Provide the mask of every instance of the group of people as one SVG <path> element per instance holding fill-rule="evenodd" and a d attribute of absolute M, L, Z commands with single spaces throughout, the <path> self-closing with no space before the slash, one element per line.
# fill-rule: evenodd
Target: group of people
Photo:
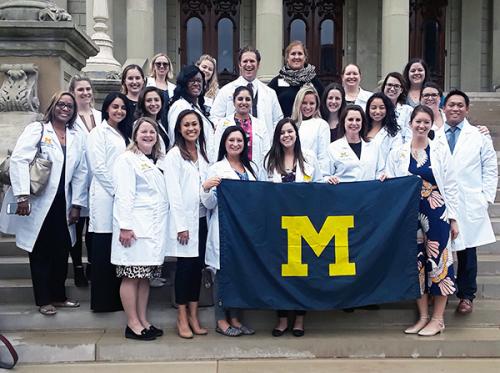
<path fill-rule="evenodd" d="M 177 331 L 182 339 L 208 333 L 197 318 L 201 279 L 217 291 L 220 265 L 217 187 L 222 179 L 276 182 L 322 182 L 334 185 L 347 182 L 377 180 L 415 174 L 422 178 L 419 221 L 415 234 L 419 250 L 416 261 L 422 297 L 417 300 L 420 319 L 404 333 L 434 335 L 444 330 L 444 311 L 448 296 L 458 293 L 458 313 L 472 312 L 477 270 L 476 247 L 496 240 L 487 213 L 488 203 L 494 203 L 497 184 L 497 159 L 487 128 L 473 126 L 466 120 L 470 98 L 461 90 L 452 90 L 444 97 L 440 87 L 429 81 L 429 72 L 424 60 L 410 60 L 402 73 L 392 72 L 386 75 L 379 92 L 369 92 L 361 88 L 361 71 L 356 64 L 347 64 L 342 71 L 342 84 L 332 83 L 324 87 L 309 63 L 306 47 L 298 40 L 286 47 L 284 65 L 267 86 L 257 78 L 261 55 L 254 47 L 244 47 L 238 54 L 240 77 L 222 87 L 218 88 L 216 59 L 204 54 L 195 65 L 181 67 L 175 85 L 171 82 L 173 67 L 168 55 L 161 53 L 152 58 L 147 79 L 140 65 L 126 65 L 121 78 L 122 92 L 108 93 L 99 112 L 94 108 L 92 82 L 84 76 L 74 76 L 67 91 L 53 96 L 43 120 L 26 126 L 11 156 L 11 187 L 6 193 L 0 218 L 0 231 L 16 235 L 17 246 L 28 251 L 36 303 L 43 315 L 55 315 L 58 307 L 78 307 L 80 303 L 66 298 L 65 289 L 68 256 L 71 251 L 77 285 L 87 284 L 81 258 L 83 227 L 89 259 L 86 272 L 91 284 L 91 309 L 95 312 L 125 311 L 127 317 L 126 338 L 152 341 L 164 332 L 148 321 L 147 311 L 151 279 L 160 279 L 164 257 L 176 257 L 175 300 L 178 306 Z M 256 331 L 241 322 L 241 310 L 225 309 L 215 302 L 215 330 L 226 336 L 250 335 Z M 41 156 L 53 162 L 49 181 L 42 195 L 31 196 L 29 167 L 39 147 Z M 289 328 L 296 337 L 304 335 L 304 310 L 279 310 L 273 336 L 282 336 Z M 457 251 L 458 271 L 454 273 L 452 251 Z M 7 205 L 15 204 L 14 214 L 7 214 Z M 433 298 L 432 317 L 428 306 Z"/>

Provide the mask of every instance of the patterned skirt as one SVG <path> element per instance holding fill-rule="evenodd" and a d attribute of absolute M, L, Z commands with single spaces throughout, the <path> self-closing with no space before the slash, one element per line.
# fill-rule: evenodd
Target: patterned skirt
<path fill-rule="evenodd" d="M 117 277 L 121 278 L 126 277 L 126 278 L 141 279 L 148 279 L 157 278 L 161 277 L 162 267 L 161 265 L 157 266 L 130 266 L 116 265 L 116 271 Z"/>

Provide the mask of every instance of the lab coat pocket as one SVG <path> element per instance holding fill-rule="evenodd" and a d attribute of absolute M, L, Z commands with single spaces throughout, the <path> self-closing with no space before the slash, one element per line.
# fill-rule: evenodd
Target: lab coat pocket
<path fill-rule="evenodd" d="M 135 207 L 132 213 L 134 218 L 133 230 L 137 238 L 153 238 L 153 234 L 154 214 L 151 208 L 143 207 Z"/>
<path fill-rule="evenodd" d="M 480 220 L 484 218 L 488 207 L 488 203 L 486 199 L 481 191 L 472 191 L 466 194 L 465 202 L 467 217 L 471 220 Z"/>

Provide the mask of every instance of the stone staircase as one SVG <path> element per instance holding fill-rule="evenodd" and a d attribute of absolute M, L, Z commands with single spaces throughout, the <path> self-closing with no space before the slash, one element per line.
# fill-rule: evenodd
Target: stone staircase
<path fill-rule="evenodd" d="M 217 335 L 213 329 L 214 324 L 213 307 L 200 308 L 200 317 L 203 324 L 211 328 L 208 336 L 196 337 L 192 340 L 184 340 L 175 335 L 176 310 L 172 307 L 170 286 L 151 289 L 150 320 L 167 331 L 164 336 L 152 342 L 140 342 L 123 339 L 123 332 L 126 322 L 124 313 L 94 314 L 89 309 L 89 288 L 75 288 L 72 278 L 72 265 L 69 263 L 68 297 L 81 300 L 80 309 L 60 309 L 56 317 L 46 317 L 38 313 L 34 304 L 27 254 L 16 248 L 12 238 L 0 238 L 0 331 L 13 341 L 23 363 L 167 361 L 182 361 L 285 358 L 290 359 L 333 358 L 446 358 L 500 358 L 500 241 L 481 247 L 478 251 L 479 262 L 478 291 L 473 313 L 465 317 L 454 313 L 457 299 L 451 298 L 445 314 L 446 329 L 443 334 L 428 338 L 404 335 L 402 330 L 416 320 L 416 310 L 413 302 L 383 305 L 379 311 L 356 310 L 353 314 L 340 311 L 322 312 L 309 312 L 306 318 L 306 336 L 297 339 L 289 334 L 275 339 L 270 333 L 275 321 L 275 312 L 253 310 L 245 311 L 245 322 L 257 329 L 256 336 L 229 338 Z M 489 210 L 496 236 L 500 238 L 500 193 L 497 193 L 496 201 Z M 493 123 L 488 123 L 494 138 L 499 131 Z M 5 350 L 0 349 L 0 357 L 5 356 Z"/>

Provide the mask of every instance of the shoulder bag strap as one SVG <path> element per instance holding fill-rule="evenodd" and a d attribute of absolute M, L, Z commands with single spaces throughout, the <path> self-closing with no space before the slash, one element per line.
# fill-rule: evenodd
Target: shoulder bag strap
<path fill-rule="evenodd" d="M 18 360 L 18 355 L 16 351 L 10 342 L 4 336 L 0 334 L 0 341 L 6 346 L 12 357 L 12 363 L 8 363 L 2 362 L 0 360 L 0 368 L 7 369 L 11 369 L 17 364 Z"/>

